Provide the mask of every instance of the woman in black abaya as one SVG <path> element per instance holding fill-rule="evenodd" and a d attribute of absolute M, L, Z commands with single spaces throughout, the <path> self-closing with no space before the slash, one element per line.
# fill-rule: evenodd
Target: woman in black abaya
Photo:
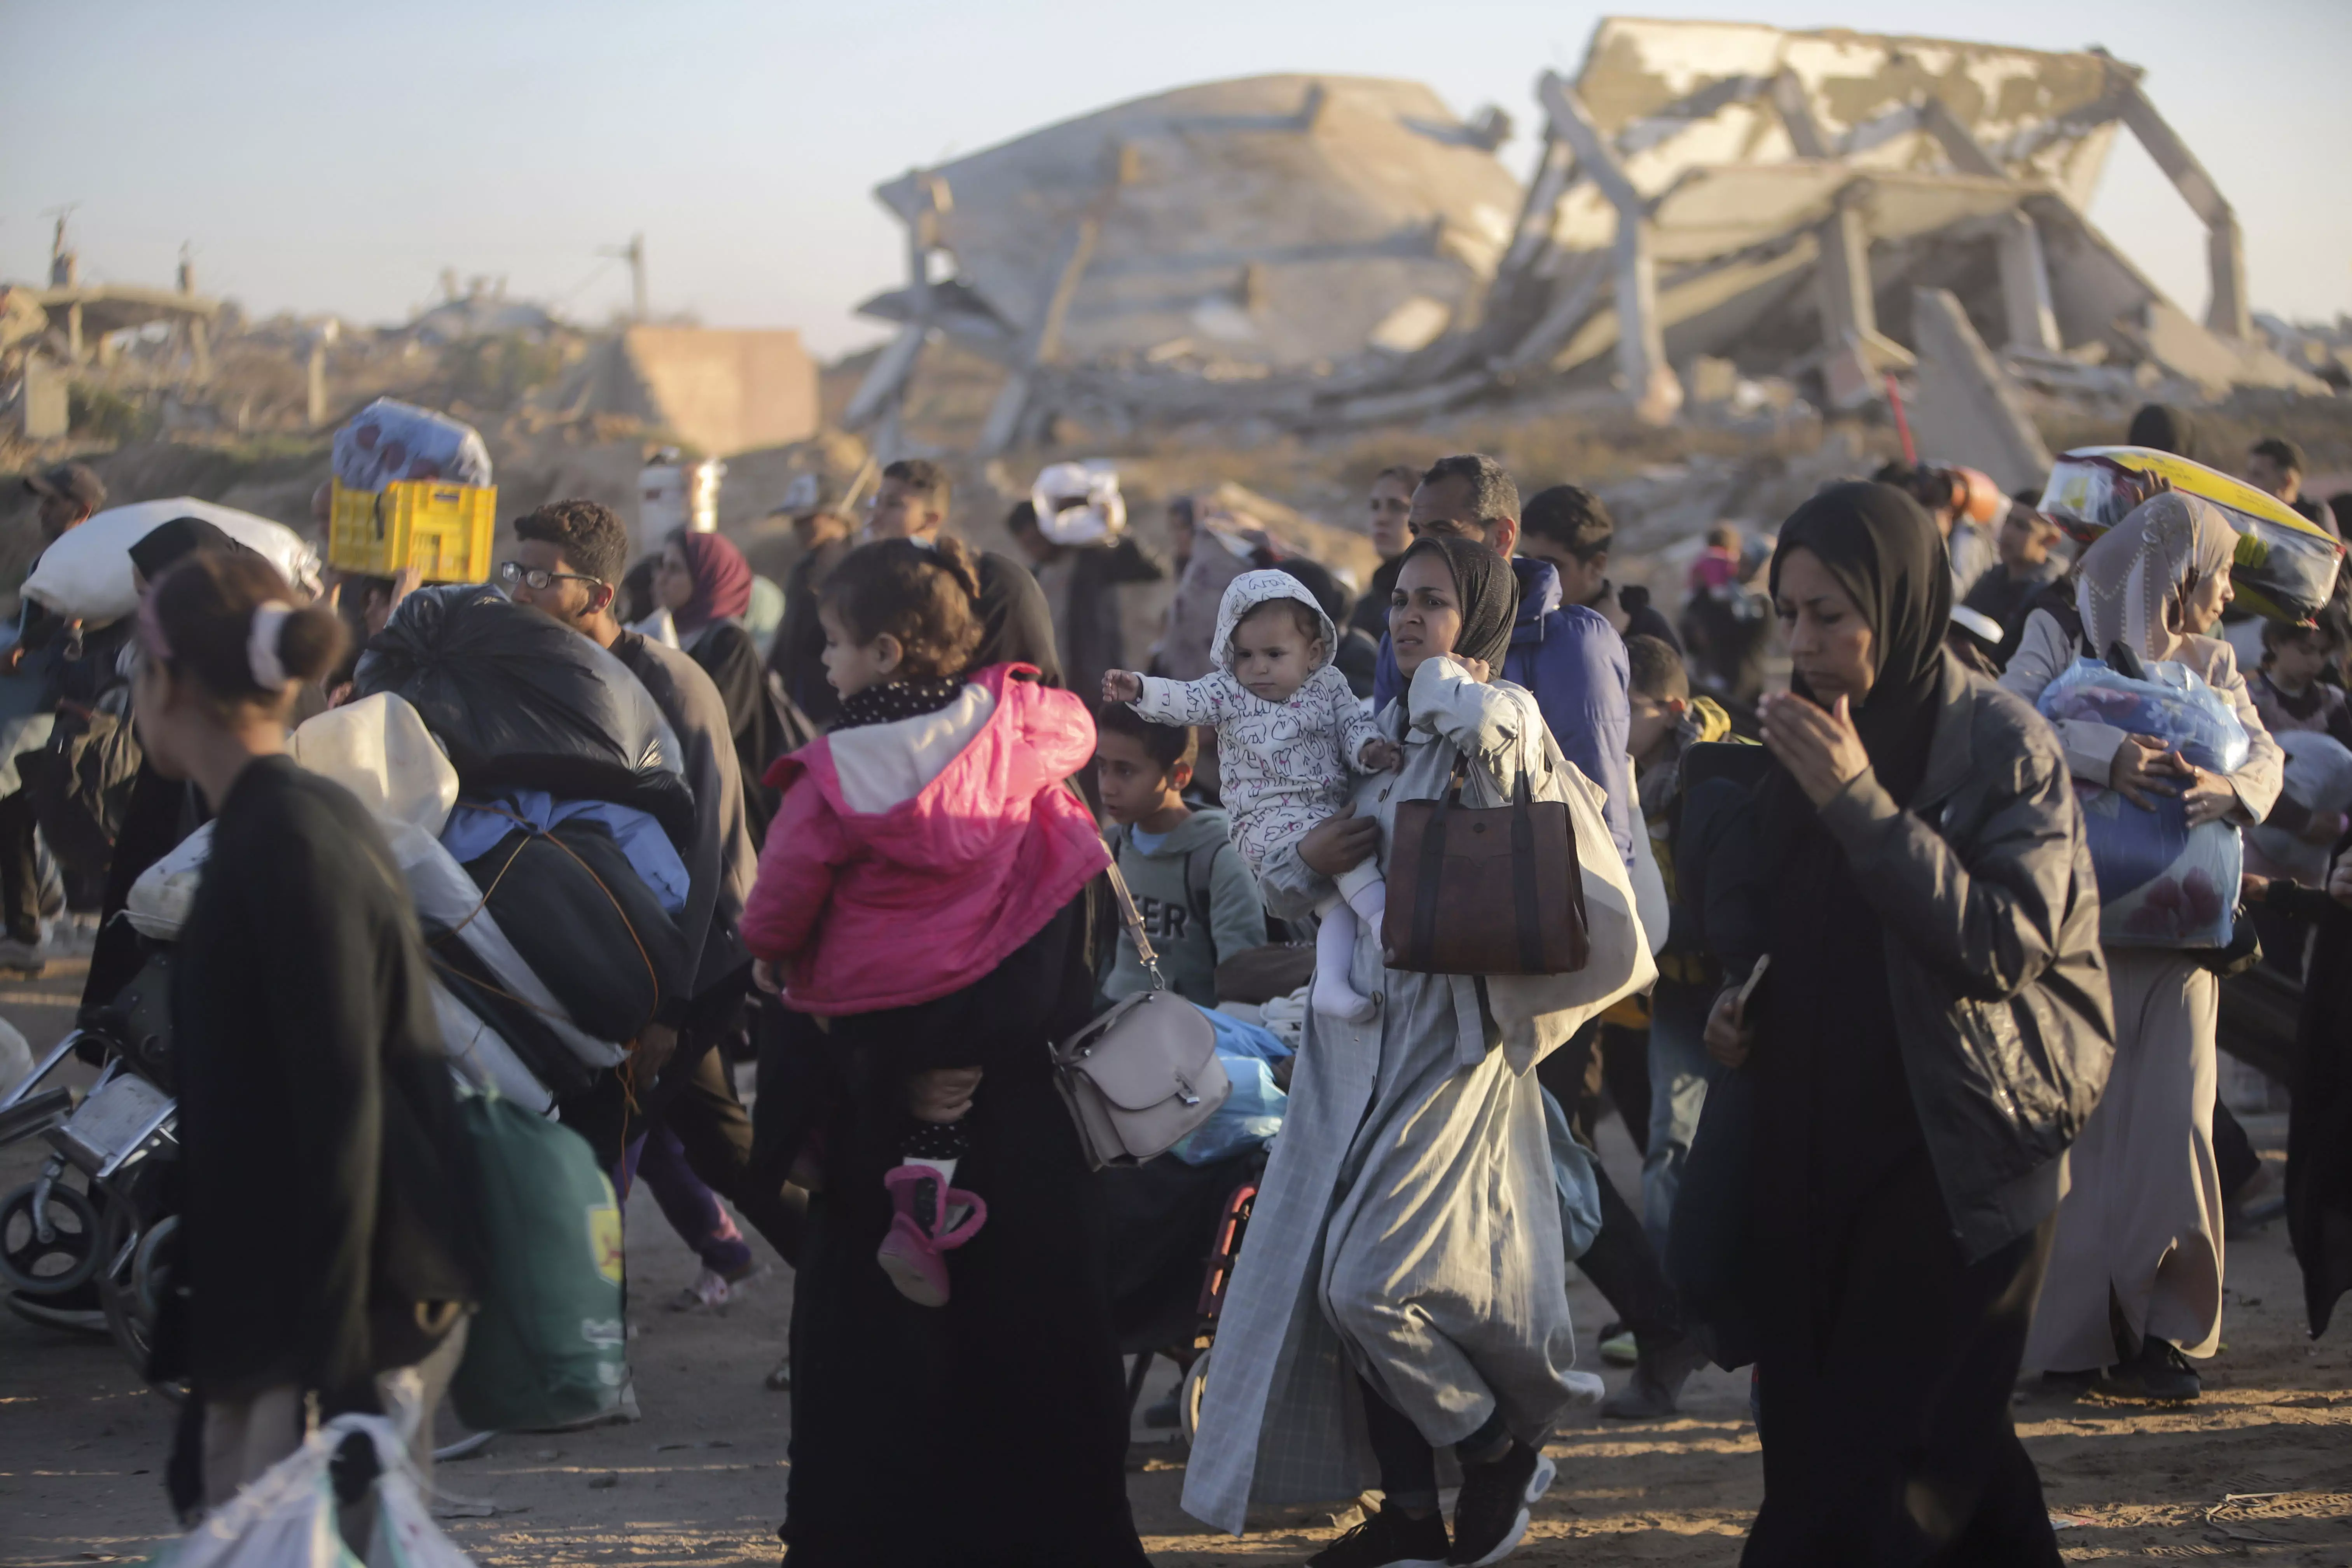
<path fill-rule="evenodd" d="M 1742 1021 L 1725 994 L 1709 1023 L 1709 1047 L 1754 1079 L 1756 1113 L 1745 1301 L 1757 1331 L 1767 1494 L 1742 1561 L 1753 1564 L 2053 1563 L 2059 1561 L 2036 1475 L 2011 1425 L 2010 1396 L 2046 1253 L 2062 1156 L 2104 1081 L 2111 1038 L 2088 854 L 2060 749 L 2031 708 L 1961 668 L 1941 647 L 1951 587 L 1934 525 L 1911 499 L 1885 486 L 1849 483 L 1806 502 L 1783 527 L 1770 578 L 1794 672 L 1792 692 L 1764 700 L 1764 737 L 1774 761 L 1744 826 L 1776 941 L 1767 976 Z M 2043 1054 L 1998 1048 L 2006 1024 L 2043 1043 Z"/>

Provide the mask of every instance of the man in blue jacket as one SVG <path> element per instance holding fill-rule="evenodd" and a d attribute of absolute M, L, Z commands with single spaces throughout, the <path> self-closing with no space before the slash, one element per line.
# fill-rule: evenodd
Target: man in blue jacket
<path fill-rule="evenodd" d="M 1631 865 L 1634 816 L 1628 768 L 1628 659 L 1622 639 L 1603 616 L 1582 605 L 1563 605 L 1559 575 L 1549 562 L 1512 557 L 1519 535 L 1519 491 L 1498 462 L 1484 454 L 1444 457 L 1428 469 L 1413 496 L 1408 528 L 1413 537 L 1444 531 L 1480 541 L 1511 561 L 1521 595 L 1510 647 L 1499 676 L 1532 691 L 1561 752 L 1604 792 L 1606 819 L 1622 857 Z M 1373 697 L 1376 710 L 1404 690 L 1389 640 L 1382 637 Z"/>

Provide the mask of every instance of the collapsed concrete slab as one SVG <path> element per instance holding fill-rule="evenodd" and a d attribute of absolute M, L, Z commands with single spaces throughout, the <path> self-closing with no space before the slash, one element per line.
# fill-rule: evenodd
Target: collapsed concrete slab
<path fill-rule="evenodd" d="M 1955 294 L 1944 289 L 1919 289 L 1915 295 L 1911 321 L 1920 347 L 1910 417 L 1921 457 L 1929 461 L 1968 465 L 1984 471 L 2008 492 L 2034 490 L 2047 476 L 2053 461 L 2016 388 L 1970 322 Z"/>
<path fill-rule="evenodd" d="M 2310 368 L 2263 345 L 2250 321 L 2242 243 L 2229 202 L 2144 91 L 2141 71 L 2096 48 L 2063 53 L 1891 35 L 1614 17 L 1600 23 L 1576 76 L 1541 73 L 1542 151 L 1523 187 L 1491 155 L 1505 124 L 1495 110 L 1466 125 L 1415 83 L 1286 76 L 1207 84 L 1112 108 L 883 185 L 877 194 L 908 226 L 908 283 L 866 307 L 901 328 L 848 410 L 887 447 L 924 341 L 938 331 L 992 357 L 1011 374 L 980 441 L 984 452 L 1038 438 L 1063 415 L 1114 436 L 1154 423 L 1255 419 L 1303 429 L 1401 419 L 1549 384 L 1612 386 L 1645 419 L 1675 418 L 1685 397 L 1676 366 L 1719 359 L 1745 375 L 1792 378 L 1833 408 L 1866 405 L 1914 364 L 1919 291 L 1950 296 L 1980 344 L 2014 355 L 2096 363 L 2220 395 L 2241 384 L 2324 391 Z M 2201 322 L 2170 300 L 2084 216 L 2119 130 L 2139 141 L 2206 228 L 2210 299 Z"/>

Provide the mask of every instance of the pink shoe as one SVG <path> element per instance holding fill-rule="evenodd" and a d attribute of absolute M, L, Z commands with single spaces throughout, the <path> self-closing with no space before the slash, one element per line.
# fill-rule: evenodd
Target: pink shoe
<path fill-rule="evenodd" d="M 901 1163 L 887 1172 L 883 1179 L 897 1205 L 890 1229 L 877 1250 L 877 1259 L 900 1293 L 921 1306 L 942 1307 L 949 1300 L 950 1282 L 943 1253 L 966 1244 L 986 1222 L 987 1205 L 978 1194 L 961 1189 L 940 1189 L 937 1172 L 924 1166 Z M 941 1210 L 967 1206 L 970 1211 L 960 1223 L 945 1230 L 935 1229 Z"/>

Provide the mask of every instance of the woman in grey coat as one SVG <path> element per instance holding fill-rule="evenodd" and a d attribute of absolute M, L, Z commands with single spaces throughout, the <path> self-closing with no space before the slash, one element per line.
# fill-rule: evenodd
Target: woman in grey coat
<path fill-rule="evenodd" d="M 1220 1327 L 1182 1500 L 1195 1517 L 1238 1533 L 1248 1503 L 1344 1499 L 1379 1477 L 1385 1508 L 1312 1560 L 1322 1568 L 1499 1561 L 1515 1547 L 1553 1468 L 1538 1452 L 1546 1433 L 1570 1405 L 1599 1397 L 1599 1381 L 1573 1371 L 1560 1200 L 1534 1056 L 1495 1021 L 1511 1010 L 1476 977 L 1385 969 L 1376 931 L 1360 935 L 1349 980 L 1381 1005 L 1368 1023 L 1312 1016 L 1294 1073 L 1285 1126 L 1274 1150 Z M 1490 676 L 1507 654 L 1518 595 L 1508 564 L 1481 543 L 1433 537 L 1405 555 L 1392 600 L 1391 641 L 1409 689 L 1378 716 L 1381 732 L 1404 752 L 1399 772 L 1363 780 L 1349 817 L 1332 819 L 1266 858 L 1260 881 L 1270 909 L 1287 919 L 1304 915 L 1332 890 L 1332 878 L 1377 851 L 1385 863 L 1397 803 L 1438 797 L 1466 762 L 1465 805 L 1496 805 L 1527 777 L 1536 792 L 1582 791 L 1590 833 L 1602 837 L 1597 791 L 1559 755 L 1531 694 Z M 1439 1453 L 1464 1479 L 1452 1531 L 1437 1508 Z"/>
<path fill-rule="evenodd" d="M 2108 1071 L 2113 1036 L 2088 843 L 2058 742 L 2026 703 L 1965 671 L 1942 647 L 1951 584 L 1934 526 L 1914 500 L 1887 486 L 1847 483 L 1810 500 L 1784 525 L 1771 569 L 1773 595 L 1793 664 L 1792 692 L 1765 702 L 1764 740 L 1775 764 L 1759 787 L 1743 837 L 1756 916 L 1773 936 L 1767 972 L 1743 1013 L 1727 991 L 1708 1022 L 1708 1046 L 1751 1080 L 1754 1117 L 1742 1293 L 1757 1346 L 1767 1494 L 1742 1558 L 1745 1564 L 2058 1563 L 2038 1478 L 2011 1424 L 2010 1401 L 2049 1246 L 2067 1147 L 2088 1119 Z"/>

